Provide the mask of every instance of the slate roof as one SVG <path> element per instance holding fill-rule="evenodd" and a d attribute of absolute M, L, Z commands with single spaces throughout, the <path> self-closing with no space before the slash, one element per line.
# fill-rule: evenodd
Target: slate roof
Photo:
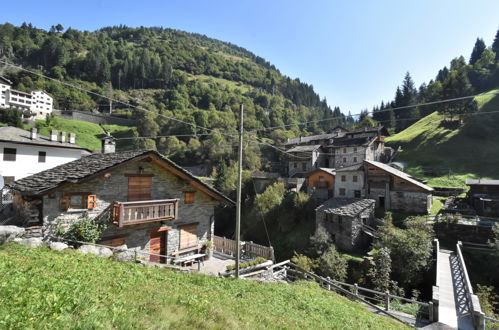
<path fill-rule="evenodd" d="M 324 134 L 308 136 L 292 138 L 289 138 L 285 144 L 286 145 L 291 145 L 303 143 L 307 143 L 312 141 L 329 139 L 334 137 L 337 136 L 337 133 L 330 133 L 328 134 Z"/>
<path fill-rule="evenodd" d="M 466 185 L 499 185 L 499 180 L 492 180 L 474 179 L 467 179 L 466 181 Z"/>
<path fill-rule="evenodd" d="M 409 182 L 422 188 L 427 191 L 433 191 L 434 189 L 416 180 L 406 173 L 392 167 L 386 164 L 382 163 L 376 161 L 364 160 L 364 162 L 371 165 L 379 168 L 389 173 Z"/>
<path fill-rule="evenodd" d="M 16 127 L 6 126 L 8 127 L 0 127 L 0 142 L 19 143 L 24 144 L 44 146 L 63 148 L 78 149 L 82 150 L 87 151 L 91 154 L 91 151 L 87 149 L 77 145 L 66 142 L 63 143 L 58 141 L 51 141 L 49 137 L 43 136 L 38 134 L 37 139 L 30 139 L 30 132 Z"/>
<path fill-rule="evenodd" d="M 376 139 L 376 137 L 372 138 L 366 137 L 362 137 L 358 138 L 342 138 L 334 139 L 332 144 L 327 147 L 338 147 L 357 146 L 361 146 L 368 145 L 372 140 Z"/>
<path fill-rule="evenodd" d="M 169 165 L 187 175 L 190 179 L 207 188 L 222 199 L 231 204 L 235 203 L 223 194 L 211 186 L 207 184 L 177 164 L 153 150 L 140 150 L 138 151 L 132 151 L 98 154 L 93 154 L 55 167 L 21 179 L 9 184 L 10 188 L 25 195 L 42 195 L 46 192 L 55 188 L 65 183 L 77 183 L 91 176 L 110 169 L 119 164 L 130 161 L 136 158 L 147 155 L 154 155 L 159 157 Z"/>
<path fill-rule="evenodd" d="M 286 151 L 288 152 L 307 152 L 314 151 L 321 147 L 321 145 L 304 145 L 302 146 L 297 146 L 289 150 Z"/>
<path fill-rule="evenodd" d="M 336 215 L 354 217 L 358 215 L 366 209 L 375 206 L 375 200 L 371 199 L 349 198 L 331 198 L 325 202 L 316 209 L 316 212 L 323 212 Z"/>

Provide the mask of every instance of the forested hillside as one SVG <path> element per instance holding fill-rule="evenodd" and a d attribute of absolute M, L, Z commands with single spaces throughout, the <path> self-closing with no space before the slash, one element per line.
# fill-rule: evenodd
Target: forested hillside
<path fill-rule="evenodd" d="M 140 111 L 114 101 L 114 115 L 133 117 L 139 120 L 138 131 L 139 136 L 157 136 L 191 134 L 196 136 L 136 140 L 135 144 L 156 148 L 181 163 L 207 163 L 223 167 L 232 165 L 234 139 L 223 134 L 201 135 L 208 132 L 199 127 L 206 127 L 222 132 L 235 132 L 237 128 L 237 111 L 242 103 L 245 107 L 245 126 L 248 130 L 334 117 L 339 119 L 306 126 L 292 126 L 288 129 L 269 132 L 264 136 L 277 141 L 300 134 L 321 133 L 338 124 L 347 124 L 339 108 L 332 109 L 314 91 L 313 86 L 285 76 L 264 59 L 238 46 L 199 35 L 176 30 L 160 28 L 130 28 L 125 26 L 107 27 L 94 32 L 82 31 L 57 25 L 48 31 L 38 29 L 27 23 L 19 27 L 4 23 L 0 28 L 0 58 L 41 74 L 78 85 L 90 90 L 139 107 Z M 83 92 L 33 74 L 4 66 L 3 74 L 13 81 L 16 88 L 21 90 L 44 89 L 55 97 L 55 108 L 109 112 L 109 103 L 107 99 Z M 252 145 L 248 149 L 245 168 L 254 170 L 267 166 L 260 156 L 260 147 Z M 166 118 L 174 117 L 196 125 L 189 126 Z"/>

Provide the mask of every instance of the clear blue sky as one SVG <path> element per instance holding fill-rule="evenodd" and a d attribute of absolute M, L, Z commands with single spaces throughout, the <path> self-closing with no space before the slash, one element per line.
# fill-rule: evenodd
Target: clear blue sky
<path fill-rule="evenodd" d="M 464 1 L 460 0 L 430 0 L 408 1 L 393 0 L 379 1 L 359 1 L 240 0 L 116 1 L 93 0 L 77 1 L 19 1 L 2 2 L 0 14 L 0 22 L 8 22 L 18 25 L 24 22 L 30 22 L 37 27 L 46 29 L 60 22 L 65 28 L 70 26 L 78 29 L 93 30 L 106 26 L 124 24 L 130 26 L 162 26 L 203 34 L 242 46 L 271 62 L 285 74 L 311 84 L 322 97 L 326 97 L 331 106 L 339 105 L 344 112 L 356 113 L 381 101 L 392 99 L 396 86 L 400 84 L 405 72 L 409 71 L 418 85 L 433 78 L 439 69 L 448 64 L 453 57 L 463 55 L 468 59 L 477 36 L 482 37 L 489 47 L 499 26 L 499 0 Z"/>

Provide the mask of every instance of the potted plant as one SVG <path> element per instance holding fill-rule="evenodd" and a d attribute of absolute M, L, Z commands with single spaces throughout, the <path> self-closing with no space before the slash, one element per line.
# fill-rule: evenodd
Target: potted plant
<path fill-rule="evenodd" d="M 204 244 L 203 249 L 204 251 L 207 255 L 206 259 L 208 260 L 212 258 L 213 256 L 213 242 L 211 241 L 206 241 Z"/>

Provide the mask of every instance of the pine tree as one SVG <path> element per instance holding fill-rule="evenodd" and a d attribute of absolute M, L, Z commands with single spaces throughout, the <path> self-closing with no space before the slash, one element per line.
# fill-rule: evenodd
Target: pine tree
<path fill-rule="evenodd" d="M 499 59 L 499 28 L 498 31 L 496 33 L 493 43 L 491 47 L 492 51 L 494 51 L 496 55 L 496 59 Z"/>
<path fill-rule="evenodd" d="M 483 52 L 485 51 L 486 47 L 485 43 L 484 43 L 483 39 L 479 38 L 477 38 L 476 42 L 471 54 L 469 64 L 473 65 L 474 64 L 479 60 Z"/>

